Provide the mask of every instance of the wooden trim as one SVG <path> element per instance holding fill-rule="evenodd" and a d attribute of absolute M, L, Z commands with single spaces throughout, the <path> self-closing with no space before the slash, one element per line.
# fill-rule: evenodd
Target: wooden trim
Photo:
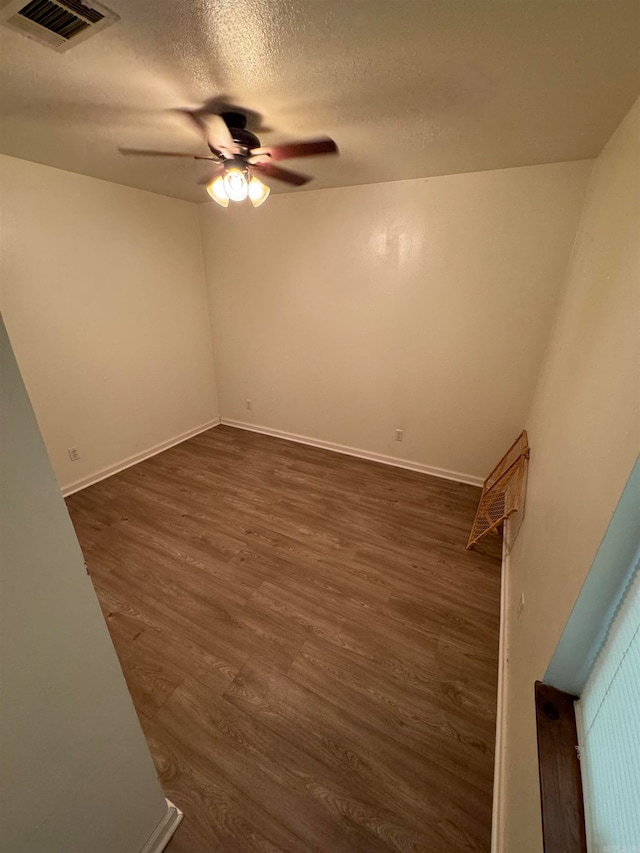
<path fill-rule="evenodd" d="M 535 693 L 538 750 L 544 853 L 587 853 L 582 784 L 578 748 L 577 728 L 574 704 L 576 697 L 536 680 Z"/>
<path fill-rule="evenodd" d="M 414 471 L 453 481 L 481 487 L 483 483 L 483 478 L 468 474 L 464 474 L 419 463 L 322 440 L 230 419 L 222 417 L 221 424 L 228 426 L 328 450 L 339 453 L 380 463 L 407 470 Z"/>

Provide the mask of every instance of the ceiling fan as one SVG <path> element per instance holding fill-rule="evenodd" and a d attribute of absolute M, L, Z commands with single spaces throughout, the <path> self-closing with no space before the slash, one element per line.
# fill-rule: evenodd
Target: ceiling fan
<path fill-rule="evenodd" d="M 179 111 L 198 130 L 211 152 L 208 157 L 178 152 L 169 152 L 124 148 L 119 149 L 121 153 L 128 155 L 161 156 L 179 157 L 211 161 L 217 166 L 214 176 L 206 179 L 207 191 L 214 201 L 227 208 L 229 201 L 244 201 L 247 197 L 256 208 L 265 201 L 270 192 L 270 187 L 260 181 L 256 173 L 296 186 L 301 186 L 312 180 L 308 176 L 274 165 L 278 161 L 301 157 L 338 153 L 338 147 L 331 138 L 323 138 L 261 147 L 259 138 L 247 128 L 247 115 L 238 111 L 223 111 L 217 115 L 205 109 L 196 111 L 184 110 Z"/>

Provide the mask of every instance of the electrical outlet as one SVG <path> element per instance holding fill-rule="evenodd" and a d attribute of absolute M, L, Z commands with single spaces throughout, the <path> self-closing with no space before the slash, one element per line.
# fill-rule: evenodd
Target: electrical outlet
<path fill-rule="evenodd" d="M 80 459 L 80 455 L 79 451 L 77 447 L 70 447 L 72 448 L 68 448 L 68 453 L 69 457 L 72 462 L 77 461 Z"/>
<path fill-rule="evenodd" d="M 403 441 L 404 430 L 400 429 L 396 429 L 396 433 L 395 440 L 400 442 Z"/>
<path fill-rule="evenodd" d="M 524 593 L 521 593 L 521 594 L 516 610 L 516 614 L 519 619 L 522 614 L 525 606 L 525 600 Z"/>
<path fill-rule="evenodd" d="M 251 400 L 247 399 L 246 402 L 246 409 L 250 411 L 252 410 L 252 405 Z"/>

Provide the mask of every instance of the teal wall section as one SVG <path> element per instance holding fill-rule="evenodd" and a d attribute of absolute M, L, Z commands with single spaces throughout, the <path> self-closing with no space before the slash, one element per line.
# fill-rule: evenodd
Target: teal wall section
<path fill-rule="evenodd" d="M 575 695 L 580 695 L 602 642 L 608 625 L 629 580 L 640 551 L 640 456 L 635 464 L 599 549 L 544 677 L 544 682 Z"/>

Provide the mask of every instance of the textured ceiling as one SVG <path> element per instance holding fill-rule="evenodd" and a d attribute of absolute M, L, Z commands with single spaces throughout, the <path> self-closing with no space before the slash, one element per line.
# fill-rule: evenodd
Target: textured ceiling
<path fill-rule="evenodd" d="M 266 130 L 260 133 L 263 144 L 324 134 L 334 137 L 341 149 L 341 158 L 323 157 L 282 164 L 316 176 L 311 189 L 595 157 L 640 92 L 640 2 L 631 0 L 442 0 L 104 0 L 121 17 L 119 22 L 61 55 L 4 28 L 0 34 L 0 151 L 15 156 L 192 201 L 208 200 L 204 188 L 195 182 L 208 174 L 206 162 L 123 157 L 118 146 L 206 152 L 201 141 L 173 109 L 197 107 L 212 98 L 223 98 L 261 113 Z M 292 191 L 275 182 L 274 190 Z"/>

